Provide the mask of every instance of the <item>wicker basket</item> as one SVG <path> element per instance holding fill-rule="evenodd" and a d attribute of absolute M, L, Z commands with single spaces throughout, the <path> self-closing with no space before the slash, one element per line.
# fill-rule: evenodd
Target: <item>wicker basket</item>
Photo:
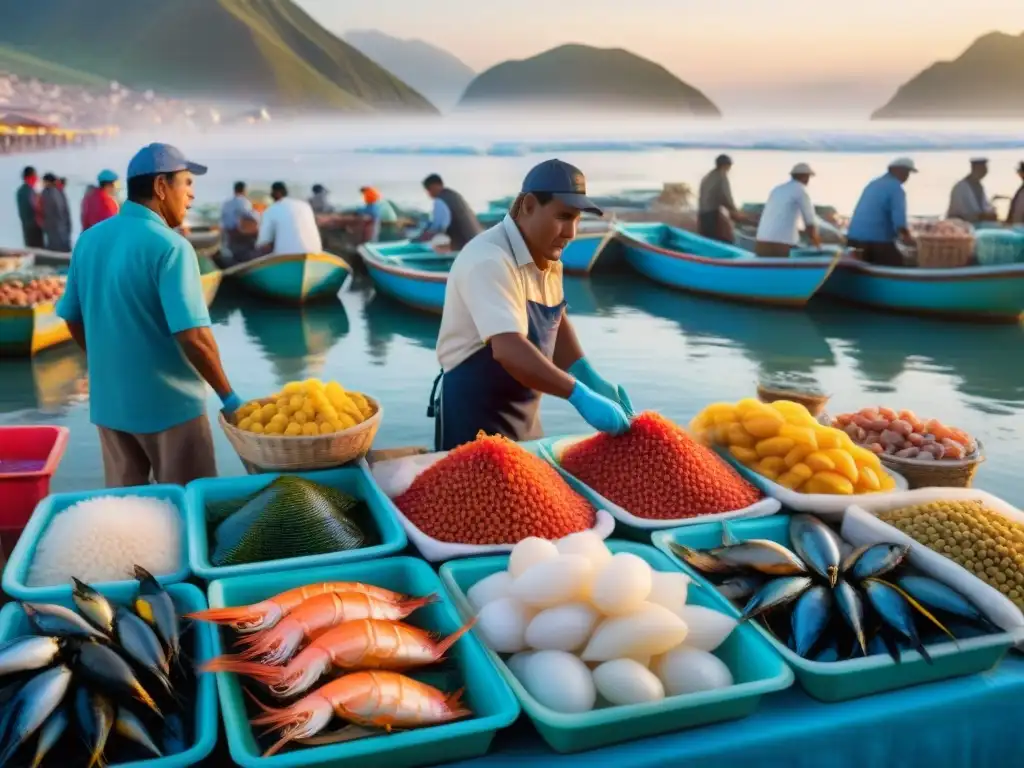
<path fill-rule="evenodd" d="M 763 402 L 770 403 L 779 400 L 789 400 L 803 405 L 814 417 L 819 417 L 823 414 L 825 406 L 831 396 L 826 394 L 811 393 L 772 387 L 758 384 L 757 389 L 758 398 Z"/>
<path fill-rule="evenodd" d="M 319 436 L 293 436 L 257 434 L 241 430 L 220 414 L 219 421 L 228 439 L 246 466 L 272 471 L 304 471 L 336 467 L 364 457 L 370 450 L 382 419 L 382 407 L 376 399 L 364 394 L 374 413 L 363 422 L 343 431 Z M 272 397 L 257 401 L 263 404 L 274 402 Z"/>
<path fill-rule="evenodd" d="M 982 443 L 978 441 L 977 448 L 973 454 L 961 460 L 946 460 L 924 461 L 881 454 L 880 459 L 885 466 L 903 476 L 907 480 L 910 491 L 917 488 L 936 487 L 970 488 L 979 465 L 985 460 Z"/>
<path fill-rule="evenodd" d="M 917 237 L 917 250 L 916 259 L 918 268 L 959 268 L 968 265 L 972 260 L 974 252 L 975 242 L 974 237 L 948 237 L 921 233 Z"/>

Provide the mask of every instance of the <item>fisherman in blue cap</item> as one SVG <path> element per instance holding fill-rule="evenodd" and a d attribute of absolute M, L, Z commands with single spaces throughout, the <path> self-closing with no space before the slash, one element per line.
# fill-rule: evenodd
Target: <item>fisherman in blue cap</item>
<path fill-rule="evenodd" d="M 620 434 L 628 430 L 633 408 L 624 389 L 602 378 L 586 359 L 565 310 L 561 258 L 564 248 L 574 239 L 582 211 L 602 215 L 600 210 L 587 196 L 583 172 L 561 160 L 548 160 L 530 170 L 508 215 L 499 224 L 473 238 L 457 255 L 449 275 L 436 352 L 443 372 L 436 378 L 427 415 L 435 417 L 435 448 L 444 451 L 474 440 L 480 430 L 521 442 L 543 436 L 539 415 L 540 395 L 544 393 L 567 399 L 590 426 L 605 433 Z"/>
<path fill-rule="evenodd" d="M 107 487 L 123 487 L 157 482 L 183 485 L 197 478 L 217 475 L 211 429 L 205 411 L 207 382 L 213 387 L 229 415 L 242 405 L 223 370 L 203 293 L 197 257 L 189 241 L 173 230 L 181 225 L 194 198 L 192 177 L 206 173 L 205 167 L 189 161 L 176 147 L 155 143 L 142 148 L 131 160 L 127 172 L 127 201 L 118 214 L 83 232 L 73 251 L 65 289 L 56 311 L 67 322 L 73 338 L 86 352 L 90 378 L 90 417 L 98 427 Z"/>

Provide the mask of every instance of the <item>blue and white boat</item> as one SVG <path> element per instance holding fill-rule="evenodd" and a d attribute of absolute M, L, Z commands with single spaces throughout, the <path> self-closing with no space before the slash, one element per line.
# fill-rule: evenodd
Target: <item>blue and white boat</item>
<path fill-rule="evenodd" d="M 352 272 L 351 266 L 343 259 L 332 254 L 322 253 L 267 255 L 224 269 L 224 277 L 237 282 L 247 290 L 275 300 L 298 304 L 336 296 Z"/>
<path fill-rule="evenodd" d="M 420 310 L 440 314 L 443 309 L 447 277 L 455 258 L 456 253 L 435 253 L 429 244 L 406 241 L 391 243 L 368 243 L 360 246 L 359 251 L 368 272 L 377 290 L 402 303 Z"/>
<path fill-rule="evenodd" d="M 564 274 L 579 276 L 588 275 L 605 249 L 615 238 L 615 230 L 609 222 L 598 219 L 583 218 L 579 223 L 576 238 L 565 247 L 561 259 Z M 477 213 L 478 220 L 485 227 L 489 228 L 501 222 L 508 211 L 493 210 Z"/>
<path fill-rule="evenodd" d="M 685 230 L 658 223 L 616 224 L 616 237 L 623 246 L 627 262 L 639 273 L 657 282 L 679 289 L 747 303 L 756 303 L 798 307 L 804 306 L 826 281 L 840 258 L 840 253 L 825 253 L 787 258 L 764 258 L 732 245 L 715 241 Z"/>

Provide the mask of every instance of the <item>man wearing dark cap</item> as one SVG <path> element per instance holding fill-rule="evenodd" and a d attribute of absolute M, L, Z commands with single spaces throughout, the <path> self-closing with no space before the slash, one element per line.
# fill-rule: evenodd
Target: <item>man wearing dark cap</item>
<path fill-rule="evenodd" d="M 583 172 L 568 163 L 551 159 L 533 168 L 524 180 L 520 193 L 504 221 L 472 239 L 458 254 L 450 271 L 437 347 L 442 372 L 435 381 L 428 415 L 434 416 L 436 449 L 445 451 L 475 439 L 479 430 L 521 441 L 543 436 L 539 415 L 540 395 L 544 393 L 567 399 L 592 428 L 617 435 L 627 431 L 633 407 L 624 389 L 602 378 L 588 362 L 566 314 L 560 261 L 564 248 L 574 239 L 581 212 L 602 213 L 587 196 Z"/>
<path fill-rule="evenodd" d="M 1022 184 L 1014 196 L 1010 204 L 1007 220 L 1007 224 L 1016 225 L 1024 225 L 1024 162 L 1020 162 L 1017 171 L 1019 177 L 1021 178 Z"/>
<path fill-rule="evenodd" d="M 699 189 L 698 220 L 699 232 L 702 236 L 730 244 L 734 242 L 734 235 L 730 220 L 737 222 L 747 219 L 737 208 L 734 202 L 728 175 L 732 166 L 732 159 L 723 153 L 716 158 L 715 168 L 702 179 Z"/>
<path fill-rule="evenodd" d="M 107 487 L 144 485 L 152 481 L 183 485 L 195 479 L 217 475 L 211 429 L 205 411 L 208 382 L 222 401 L 224 413 L 232 413 L 242 405 L 223 370 L 203 294 L 195 249 L 174 229 L 182 225 L 194 197 L 192 176 L 206 173 L 206 167 L 190 162 L 173 146 L 154 143 L 143 148 L 132 158 L 127 171 L 127 201 L 118 214 L 97 224 L 81 235 L 73 252 L 65 290 L 56 311 L 67 322 L 74 339 L 86 352 L 90 378 L 90 416 L 99 431 Z"/>
<path fill-rule="evenodd" d="M 467 202 L 461 194 L 445 186 L 441 176 L 432 174 L 422 181 L 427 194 L 435 201 L 430 221 L 417 240 L 422 242 L 427 241 L 439 234 L 447 235 L 450 239 L 452 251 L 459 251 L 478 234 L 483 231 L 483 227 Z"/>
<path fill-rule="evenodd" d="M 312 195 L 308 201 L 315 214 L 331 213 L 332 207 L 328 197 L 330 193 L 322 184 L 314 184 L 312 187 Z"/>
<path fill-rule="evenodd" d="M 271 196 L 274 201 L 262 215 L 256 245 L 257 250 L 262 254 L 293 255 L 322 252 L 323 248 L 321 236 L 312 207 L 306 201 L 288 196 L 288 190 L 284 182 L 278 181 L 271 185 Z"/>

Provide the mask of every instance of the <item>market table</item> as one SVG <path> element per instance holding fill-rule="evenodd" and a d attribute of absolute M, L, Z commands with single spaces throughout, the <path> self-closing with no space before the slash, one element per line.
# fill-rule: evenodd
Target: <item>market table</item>
<path fill-rule="evenodd" d="M 487 757 L 451 764 L 450 768 L 500 768 L 577 765 L 652 768 L 657 766 L 695 768 L 899 768 L 914 766 L 933 768 L 1006 768 L 1024 765 L 1024 657 L 1008 656 L 996 671 L 835 704 L 822 704 L 810 698 L 797 687 L 765 697 L 758 712 L 746 719 L 623 744 L 594 751 L 565 755 L 556 754 L 542 741 L 524 715 L 515 726 L 500 733 Z"/>

